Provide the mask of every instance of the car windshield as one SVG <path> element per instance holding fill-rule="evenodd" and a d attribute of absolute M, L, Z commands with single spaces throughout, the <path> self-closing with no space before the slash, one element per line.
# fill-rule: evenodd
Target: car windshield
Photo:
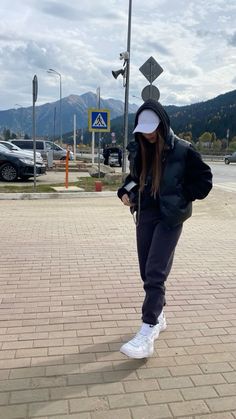
<path fill-rule="evenodd" d="M 2 141 L 0 144 L 1 145 L 8 148 L 10 151 L 14 146 L 10 143 L 5 142 L 7 143 L 4 142 L 4 144 Z"/>
<path fill-rule="evenodd" d="M 5 151 L 9 151 L 7 147 L 2 144 L 0 144 L 0 151 L 7 152 Z"/>
<path fill-rule="evenodd" d="M 58 145 L 54 144 L 53 145 L 53 149 L 57 151 L 60 151 L 61 149 Z"/>
<path fill-rule="evenodd" d="M 23 152 L 23 150 L 21 148 L 14 144 L 5 142 L 4 143 L 0 143 L 0 145 L 2 145 L 8 149 L 10 151 L 14 151 Z"/>

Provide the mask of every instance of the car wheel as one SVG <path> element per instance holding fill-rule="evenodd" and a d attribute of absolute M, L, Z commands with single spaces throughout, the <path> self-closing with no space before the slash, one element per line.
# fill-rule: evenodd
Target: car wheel
<path fill-rule="evenodd" d="M 13 165 L 9 163 L 6 163 L 2 165 L 0 169 L 0 176 L 3 181 L 11 182 L 16 180 L 18 176 L 17 170 Z"/>
<path fill-rule="evenodd" d="M 226 157 L 225 162 L 225 164 L 230 164 L 230 162 Z"/>

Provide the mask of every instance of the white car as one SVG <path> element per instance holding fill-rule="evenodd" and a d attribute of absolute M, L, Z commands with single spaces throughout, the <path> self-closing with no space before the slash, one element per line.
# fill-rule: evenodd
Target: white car
<path fill-rule="evenodd" d="M 25 156 L 29 156 L 31 158 L 35 157 L 33 151 L 27 150 L 23 150 L 19 147 L 18 146 L 7 141 L 1 140 L 0 141 L 0 145 L 2 145 L 6 147 L 6 148 L 12 152 L 19 152 L 25 155 Z M 41 164 L 43 163 L 43 159 L 40 152 L 36 152 L 36 162 Z"/>

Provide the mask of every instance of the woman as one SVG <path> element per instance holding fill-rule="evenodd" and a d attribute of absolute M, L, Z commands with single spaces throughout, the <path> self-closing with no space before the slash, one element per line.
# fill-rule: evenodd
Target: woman
<path fill-rule="evenodd" d="M 200 155 L 191 144 L 177 137 L 170 128 L 169 117 L 159 102 L 149 99 L 137 111 L 134 130 L 135 138 L 128 146 L 130 165 L 130 172 L 123 185 L 118 191 L 118 196 L 125 205 L 129 206 L 132 213 L 136 214 L 136 225 L 137 246 L 141 278 L 144 284 L 145 296 L 142 308 L 142 324 L 141 328 L 134 338 L 121 347 L 121 352 L 132 358 L 143 358 L 151 356 L 154 350 L 154 340 L 158 337 L 160 332 L 166 329 L 166 322 L 163 310 L 165 303 L 165 282 L 171 270 L 175 249 L 181 234 L 183 222 L 191 216 L 192 210 L 192 201 L 205 198 L 208 194 L 212 187 L 212 174 L 208 165 L 203 162 Z"/>

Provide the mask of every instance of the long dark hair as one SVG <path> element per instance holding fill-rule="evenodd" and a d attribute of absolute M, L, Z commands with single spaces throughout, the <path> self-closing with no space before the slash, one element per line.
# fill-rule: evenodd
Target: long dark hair
<path fill-rule="evenodd" d="M 140 145 L 141 153 L 141 162 L 140 185 L 140 191 L 143 192 L 147 176 L 150 170 L 150 172 L 152 179 L 151 193 L 154 197 L 158 193 L 162 172 L 162 152 L 164 147 L 164 143 L 163 130 L 161 126 L 159 126 L 157 132 L 157 140 L 154 144 L 154 149 L 153 156 L 148 156 L 148 142 L 140 132 L 138 135 L 138 140 Z M 151 167 L 147 167 L 150 165 L 151 163 Z"/>

